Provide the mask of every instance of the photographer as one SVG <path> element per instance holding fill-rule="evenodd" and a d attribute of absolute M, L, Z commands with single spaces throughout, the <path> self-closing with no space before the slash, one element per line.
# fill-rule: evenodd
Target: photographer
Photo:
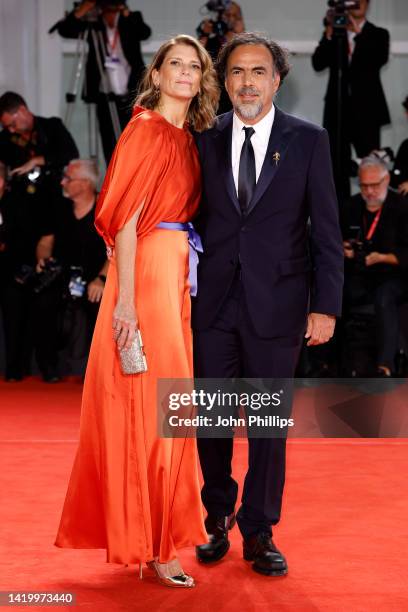
<path fill-rule="evenodd" d="M 98 43 L 98 51 L 108 75 L 111 89 L 109 97 L 115 102 L 122 130 L 130 118 L 132 102 L 129 94 L 137 90 L 140 78 L 145 68 L 141 52 L 140 42 L 147 39 L 151 34 L 151 29 L 143 20 L 141 12 L 131 12 L 122 0 L 85 0 L 57 24 L 58 33 L 65 38 L 77 38 L 89 29 L 103 34 Z M 98 64 L 94 37 L 88 36 L 89 47 L 83 92 L 83 99 L 88 103 L 95 103 L 105 159 L 109 161 L 116 142 L 107 97 L 101 87 L 101 76 Z M 95 21 L 90 19 L 96 12 Z"/>
<path fill-rule="evenodd" d="M 49 197 L 58 192 L 59 179 L 62 168 L 73 158 L 78 157 L 78 150 L 72 137 L 59 118 L 45 118 L 33 115 L 25 101 L 19 94 L 9 91 L 0 96 L 0 120 L 3 130 L 0 134 L 0 160 L 11 168 L 10 176 L 20 179 L 23 193 L 29 186 L 31 193 L 38 188 L 33 185 L 27 185 L 24 180 L 30 172 L 38 168 L 41 176 L 41 191 Z M 18 180 L 13 183 L 12 189 L 18 189 Z"/>
<path fill-rule="evenodd" d="M 208 11 L 217 11 L 217 19 L 206 19 L 201 22 L 197 28 L 197 32 L 199 40 L 210 54 L 214 61 L 217 59 L 220 48 L 223 44 L 231 39 L 235 34 L 244 32 L 245 28 L 241 6 L 237 3 L 224 0 L 216 0 L 206 4 Z"/>
<path fill-rule="evenodd" d="M 398 321 L 398 305 L 407 288 L 404 272 L 408 266 L 408 203 L 404 197 L 389 189 L 390 176 L 385 162 L 372 154 L 362 160 L 359 170 L 360 193 L 352 197 L 345 211 L 343 223 L 345 266 L 345 280 L 344 297 L 346 317 L 351 306 L 373 303 L 375 308 L 378 376 L 391 376 L 394 366 L 394 360 L 397 349 L 399 328 Z"/>
<path fill-rule="evenodd" d="M 53 207 L 60 194 L 59 182 L 62 169 L 71 159 L 79 155 L 74 141 L 59 118 L 44 118 L 33 115 L 20 95 L 13 92 L 6 92 L 0 98 L 0 120 L 3 130 L 0 134 L 0 161 L 9 168 L 7 190 L 3 195 L 1 204 L 4 223 L 4 247 L 2 261 L 2 276 L 4 280 L 1 293 L 1 302 L 5 331 L 6 355 L 6 380 L 17 381 L 29 370 L 30 330 L 28 323 L 31 301 L 31 292 L 29 286 L 35 263 L 35 249 L 40 236 L 49 231 Z"/>
<path fill-rule="evenodd" d="M 103 293 L 108 266 L 104 242 L 97 233 L 94 226 L 94 212 L 97 194 L 96 189 L 98 177 L 97 169 L 94 160 L 71 160 L 65 171 L 61 183 L 64 195 L 54 213 L 53 231 L 43 235 L 39 241 L 37 248 L 37 271 L 40 276 L 49 274 L 50 262 L 60 267 L 62 273 L 34 297 L 33 314 L 36 325 L 35 331 L 37 343 L 41 343 L 41 350 L 38 357 L 39 365 L 45 379 L 55 381 L 59 379 L 57 358 L 59 326 L 61 320 L 70 320 L 71 324 L 70 334 L 74 333 L 76 324 L 81 323 L 81 337 L 75 339 L 81 344 L 81 350 L 71 345 L 71 350 L 83 357 L 88 351 L 99 306 Z M 68 338 L 68 344 L 73 339 Z"/>
<path fill-rule="evenodd" d="M 240 5 L 236 2 L 228 0 L 211 0 L 204 5 L 208 11 L 216 13 L 216 19 L 204 19 L 199 25 L 196 30 L 197 34 L 199 40 L 210 54 L 215 63 L 222 46 L 236 35 L 245 31 L 245 27 L 242 12 Z M 221 93 L 218 110 L 218 114 L 222 114 L 231 110 L 232 106 L 223 82 L 220 82 Z"/>
<path fill-rule="evenodd" d="M 31 345 L 32 345 L 30 316 L 32 300 L 32 293 L 30 282 L 34 274 L 36 259 L 35 255 L 37 243 L 42 235 L 52 230 L 52 206 L 39 195 L 38 191 L 24 193 L 12 187 L 16 179 L 6 181 L 6 166 L 0 161 L 0 304 L 2 311 L 4 329 L 6 366 L 5 375 L 6 381 L 19 382 L 30 369 Z"/>
<path fill-rule="evenodd" d="M 358 8 L 346 10 L 348 0 L 338 0 L 330 4 L 335 7 L 327 13 L 325 31 L 312 57 L 312 64 L 315 70 L 319 72 L 329 67 L 330 73 L 325 99 L 323 124 L 329 133 L 333 160 L 337 158 L 339 109 L 338 97 L 340 96 L 342 110 L 340 118 L 344 140 L 341 153 L 343 170 L 343 176 L 339 176 L 339 171 L 335 172 L 336 184 L 341 194 L 348 195 L 351 152 L 350 144 L 354 146 L 358 158 L 362 158 L 374 150 L 380 148 L 380 127 L 390 123 L 390 116 L 380 78 L 380 69 L 387 63 L 389 55 L 389 32 L 365 20 L 370 0 L 360 0 Z M 341 82 L 341 89 L 339 92 L 339 78 Z M 339 58 L 339 43 L 341 53 Z"/>

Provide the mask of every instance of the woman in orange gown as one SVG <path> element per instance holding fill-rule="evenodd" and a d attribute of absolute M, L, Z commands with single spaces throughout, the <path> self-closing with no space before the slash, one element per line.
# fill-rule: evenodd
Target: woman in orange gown
<path fill-rule="evenodd" d="M 80 438 L 55 545 L 69 548 L 107 548 L 107 562 L 127 564 L 148 562 L 162 582 L 171 586 L 194 586 L 194 579 L 184 573 L 177 559 L 177 548 L 201 544 L 208 540 L 203 521 L 197 466 L 195 438 L 159 438 L 157 432 L 156 386 L 158 378 L 192 378 L 192 342 L 190 324 L 189 246 L 187 232 L 157 228 L 160 222 L 189 223 L 196 213 L 200 197 L 200 171 L 197 151 L 186 121 L 198 131 L 209 127 L 214 121 L 218 92 L 211 60 L 204 48 L 193 38 L 181 34 L 161 46 L 145 76 L 131 120 L 120 137 L 108 168 L 96 210 L 96 227 L 105 240 L 111 255 L 108 275 L 93 338 L 84 385 L 80 425 Z M 129 347 L 138 327 L 141 331 L 149 370 L 143 374 L 123 375 L 117 348 Z"/>

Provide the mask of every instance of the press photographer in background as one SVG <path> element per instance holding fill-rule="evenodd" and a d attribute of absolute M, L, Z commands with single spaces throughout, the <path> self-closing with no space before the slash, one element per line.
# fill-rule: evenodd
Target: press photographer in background
<path fill-rule="evenodd" d="M 77 38 L 89 29 L 102 33 L 102 41 L 98 43 L 100 56 L 103 64 L 102 69 L 107 72 L 111 91 L 109 97 L 115 104 L 122 130 L 130 118 L 132 107 L 132 100 L 145 67 L 141 51 L 140 42 L 147 39 L 151 34 L 151 29 L 144 21 L 140 11 L 131 12 L 122 0 L 85 0 L 80 3 L 62 20 L 56 26 L 58 33 L 65 38 Z M 84 102 L 96 104 L 98 122 L 105 159 L 109 162 L 116 140 L 107 98 L 101 86 L 101 75 L 97 60 L 98 56 L 93 37 L 88 36 L 89 48 L 83 90 Z"/>
<path fill-rule="evenodd" d="M 211 0 L 201 7 L 201 11 L 209 12 L 210 16 L 200 22 L 196 30 L 198 39 L 203 45 L 209 53 L 215 63 L 222 46 L 236 35 L 245 31 L 245 27 L 241 8 L 238 3 L 230 0 Z M 220 82 L 221 94 L 218 110 L 219 115 L 231 110 L 232 106 L 229 97 L 224 88 L 224 83 Z"/>
<path fill-rule="evenodd" d="M 375 149 L 380 149 L 380 127 L 390 123 L 390 117 L 380 77 L 380 70 L 388 62 L 390 38 L 387 30 L 376 26 L 366 19 L 370 0 L 329 0 L 329 10 L 324 20 L 325 28 L 323 35 L 312 57 L 312 64 L 315 70 L 319 72 L 329 68 L 330 73 L 325 99 L 323 124 L 329 133 L 337 191 L 341 199 L 348 196 L 350 192 L 349 174 L 350 175 L 351 145 L 353 145 L 358 158 L 362 158 Z"/>
<path fill-rule="evenodd" d="M 207 18 L 202 21 L 197 28 L 197 35 L 199 40 L 210 54 L 214 61 L 217 59 L 220 48 L 236 34 L 244 32 L 245 28 L 241 7 L 238 3 L 228 0 L 210 0 L 201 8 L 214 13 L 213 18 Z"/>
<path fill-rule="evenodd" d="M 32 292 L 28 285 L 33 275 L 36 261 L 35 251 L 39 238 L 50 230 L 54 205 L 60 197 L 59 181 L 62 169 L 72 157 L 78 157 L 78 151 L 72 138 L 59 118 L 45 118 L 34 116 L 21 96 L 13 92 L 6 92 L 0 98 L 0 120 L 3 130 L 0 134 L 0 161 L 2 165 L 2 195 L 0 205 L 2 217 L 2 250 L 0 254 L 1 278 L 0 304 L 2 309 L 5 339 L 6 359 L 6 380 L 17 381 L 30 371 L 30 360 L 32 341 L 29 320 L 32 298 Z"/>
<path fill-rule="evenodd" d="M 19 382 L 30 369 L 31 345 L 30 313 L 32 293 L 27 287 L 26 280 L 33 273 L 35 264 L 35 251 L 37 243 L 43 233 L 50 230 L 50 212 L 43 200 L 35 193 L 28 193 L 25 198 L 20 192 L 10 188 L 15 181 L 7 173 L 7 167 L 0 160 L 0 306 L 2 313 L 3 328 L 5 343 L 5 381 Z"/>
<path fill-rule="evenodd" d="M 48 285 L 35 296 L 33 304 L 33 317 L 36 322 L 35 332 L 37 341 L 41 341 L 40 366 L 43 371 L 56 382 L 60 376 L 60 370 L 58 362 L 58 348 L 68 349 L 68 357 L 79 358 L 87 355 L 89 348 L 100 302 L 103 294 L 108 266 L 105 244 L 94 228 L 94 213 L 97 195 L 98 170 L 93 160 L 78 159 L 71 161 L 65 170 L 61 182 L 64 197 L 60 201 L 53 218 L 53 229 L 42 236 L 37 247 L 37 273 L 46 277 L 53 269 L 58 271 Z"/>
<path fill-rule="evenodd" d="M 37 191 L 41 196 L 50 198 L 59 193 L 59 182 L 62 169 L 72 158 L 78 157 L 78 150 L 72 137 L 59 118 L 55 117 L 47 118 L 36 116 L 31 112 L 22 96 L 17 93 L 9 91 L 0 96 L 0 124 L 3 129 L 0 133 L 0 159 L 10 170 L 10 176 L 20 179 L 11 184 L 11 190 L 30 193 Z M 28 184 L 27 177 L 34 172 L 38 175 L 36 184 Z"/>
<path fill-rule="evenodd" d="M 391 185 L 399 190 L 399 192 L 404 195 L 408 195 L 408 137 L 401 144 L 398 150 L 395 160 L 392 175 Z M 407 118 L 408 120 L 408 95 L 402 103 Z"/>
<path fill-rule="evenodd" d="M 374 155 L 362 159 L 359 170 L 360 193 L 352 197 L 345 209 L 343 220 L 344 252 L 345 258 L 344 316 L 347 317 L 351 307 L 373 303 L 375 308 L 377 353 L 377 367 L 379 376 L 391 376 L 393 372 L 399 337 L 399 318 L 398 307 L 408 288 L 407 278 L 408 258 L 408 200 L 389 188 L 390 176 L 386 163 Z"/>

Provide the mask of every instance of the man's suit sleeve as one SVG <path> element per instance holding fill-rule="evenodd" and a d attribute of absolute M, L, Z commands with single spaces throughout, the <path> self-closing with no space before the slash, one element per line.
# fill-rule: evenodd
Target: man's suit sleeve
<path fill-rule="evenodd" d="M 141 41 L 148 39 L 151 35 L 151 28 L 144 22 L 142 14 L 140 11 L 130 12 L 130 15 L 126 18 L 131 22 L 132 30 L 132 35 L 136 37 Z"/>
<path fill-rule="evenodd" d="M 58 24 L 57 30 L 60 36 L 64 38 L 71 38 L 76 39 L 82 31 L 83 33 L 88 27 L 90 24 L 76 17 L 75 16 L 73 11 L 62 20 Z"/>
<path fill-rule="evenodd" d="M 377 64 L 378 68 L 380 68 L 388 62 L 389 56 L 390 40 L 390 36 L 388 30 L 379 27 L 378 32 L 378 43 L 375 45 L 373 61 Z"/>
<path fill-rule="evenodd" d="M 59 118 L 53 118 L 49 120 L 48 129 L 48 138 L 47 149 L 45 153 L 45 158 L 46 164 L 58 167 L 63 167 L 69 163 L 73 159 L 79 158 L 79 152 L 75 143 L 70 133 Z"/>
<path fill-rule="evenodd" d="M 355 44 L 359 46 L 364 53 L 359 64 L 359 70 L 369 70 L 371 72 L 380 70 L 388 61 L 389 57 L 390 37 L 388 30 L 374 26 L 371 24 L 367 24 L 360 34 L 356 35 L 355 40 Z"/>
<path fill-rule="evenodd" d="M 322 71 L 333 64 L 333 56 L 335 49 L 332 41 L 323 36 L 321 39 L 312 56 L 312 65 L 315 71 L 319 72 Z"/>
<path fill-rule="evenodd" d="M 333 178 L 328 136 L 326 130 L 320 130 L 317 136 L 309 167 L 307 189 L 307 197 L 311 222 L 311 253 L 314 271 L 310 305 L 310 312 L 329 314 L 339 316 L 341 315 L 344 270 L 344 258 L 338 211 L 338 207 Z"/>

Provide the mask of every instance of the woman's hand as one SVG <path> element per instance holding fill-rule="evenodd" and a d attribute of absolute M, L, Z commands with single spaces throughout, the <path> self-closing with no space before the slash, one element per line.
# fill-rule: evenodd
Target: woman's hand
<path fill-rule="evenodd" d="M 113 333 L 113 337 L 117 344 L 119 350 L 124 348 L 129 349 L 136 335 L 138 324 L 138 322 L 135 308 L 133 304 L 125 303 L 118 301 L 113 313 L 113 319 L 112 326 L 114 331 Z"/>

